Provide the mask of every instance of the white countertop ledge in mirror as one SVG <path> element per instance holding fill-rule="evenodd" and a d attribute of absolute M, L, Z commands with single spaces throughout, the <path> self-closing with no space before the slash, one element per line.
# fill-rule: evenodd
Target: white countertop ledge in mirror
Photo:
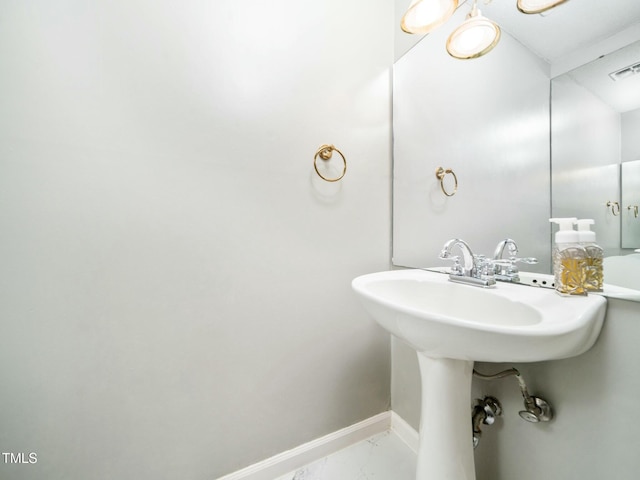
<path fill-rule="evenodd" d="M 606 311 L 606 299 L 600 295 L 564 297 L 547 288 L 532 288 L 517 284 L 499 283 L 496 288 L 488 289 L 450 282 L 447 274 L 419 269 L 406 269 L 380 272 L 361 276 L 353 280 L 352 285 L 364 307 L 377 322 L 391 333 L 405 341 L 419 352 L 433 358 L 447 358 L 476 361 L 501 362 L 530 362 L 565 358 L 578 355 L 592 347 L 600 332 Z"/>
<path fill-rule="evenodd" d="M 631 301 L 640 302 L 640 290 L 605 283 L 602 292 L 595 292 L 591 295 L 598 295 L 614 299 L 630 300 Z M 527 272 L 519 272 L 520 279 L 520 283 L 529 286 L 551 286 L 554 280 L 553 275 Z M 544 282 L 548 285 L 540 285 Z M 605 278 L 606 276 L 606 269 L 605 271 Z"/>
<path fill-rule="evenodd" d="M 592 295 L 600 295 L 608 298 L 626 300 L 640 302 L 640 290 L 605 282 L 603 292 L 593 292 Z M 553 275 L 547 274 L 520 271 L 519 274 L 520 280 L 519 284 L 535 287 L 542 287 L 551 289 L 554 281 Z M 439 272 L 448 274 L 451 268 L 447 267 L 428 267 L 427 271 Z M 605 262 L 605 280 L 608 275 L 607 265 Z M 616 275 L 616 278 L 620 278 L 620 275 Z M 498 282 L 498 286 L 504 283 Z"/>

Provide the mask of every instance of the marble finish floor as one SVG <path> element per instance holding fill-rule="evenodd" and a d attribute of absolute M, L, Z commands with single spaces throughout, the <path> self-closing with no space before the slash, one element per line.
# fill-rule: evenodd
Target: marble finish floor
<path fill-rule="evenodd" d="M 391 430 L 390 430 L 371 437 L 294 471 L 279 477 L 273 480 L 415 480 L 416 453 Z"/>

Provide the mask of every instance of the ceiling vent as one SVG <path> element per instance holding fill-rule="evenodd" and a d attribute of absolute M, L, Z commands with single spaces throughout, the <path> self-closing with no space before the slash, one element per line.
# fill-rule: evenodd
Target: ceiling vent
<path fill-rule="evenodd" d="M 615 81 L 618 81 L 623 79 L 634 75 L 640 73 L 640 62 L 630 65 L 619 70 L 613 72 L 609 74 L 610 78 Z"/>

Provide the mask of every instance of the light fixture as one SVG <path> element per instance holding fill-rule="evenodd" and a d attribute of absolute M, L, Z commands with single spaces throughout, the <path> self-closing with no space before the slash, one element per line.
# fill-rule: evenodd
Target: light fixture
<path fill-rule="evenodd" d="M 458 0 L 412 0 L 411 4 L 402 18 L 401 25 L 402 30 L 408 33 L 418 33 L 422 34 L 430 32 L 447 21 L 458 7 Z"/>
<path fill-rule="evenodd" d="M 489 52 L 496 46 L 500 39 L 501 31 L 498 25 L 485 17 L 481 13 L 477 8 L 477 0 L 474 0 L 472 8 L 465 21 L 451 33 L 447 41 L 446 48 L 448 53 L 453 57 L 459 59 L 470 59 L 479 57 Z"/>
<path fill-rule="evenodd" d="M 477 0 L 473 0 L 473 7 L 462 24 L 454 30 L 447 40 L 446 50 L 452 57 L 460 59 L 470 59 L 479 57 L 489 52 L 496 46 L 500 39 L 501 33 L 500 27 L 494 22 L 483 16 L 477 8 Z M 460 4 L 464 4 L 467 0 L 412 0 L 401 21 L 401 27 L 404 32 L 413 34 L 417 33 L 422 34 L 430 33 L 449 19 L 453 14 Z M 534 14 L 544 12 L 569 0 L 517 0 L 517 7 L 520 12 L 527 14 Z M 485 4 L 489 4 L 493 0 L 485 0 Z"/>
<path fill-rule="evenodd" d="M 563 3 L 568 0 L 517 0 L 517 6 L 518 10 L 526 14 L 535 14 L 543 12 Z"/>

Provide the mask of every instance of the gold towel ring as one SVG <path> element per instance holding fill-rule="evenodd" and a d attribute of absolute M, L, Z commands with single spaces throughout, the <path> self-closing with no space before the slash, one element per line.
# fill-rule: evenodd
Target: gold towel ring
<path fill-rule="evenodd" d="M 606 205 L 606 206 L 611 208 L 612 213 L 614 216 L 618 216 L 620 213 L 620 206 L 619 202 L 615 201 L 617 202 L 608 201 Z"/>
<path fill-rule="evenodd" d="M 638 218 L 639 214 L 639 206 L 637 205 L 630 205 L 627 207 L 629 211 L 633 210 L 635 219 L 636 218 Z"/>
<path fill-rule="evenodd" d="M 347 168 L 347 164 L 346 159 L 342 152 L 332 145 L 326 145 L 326 144 L 319 147 L 314 156 L 314 168 L 317 174 L 324 180 L 328 182 L 336 182 L 340 180 L 345 176 Z M 334 150 L 342 157 L 343 167 L 341 175 L 336 178 L 328 178 L 321 174 L 317 166 L 317 160 L 319 156 L 323 161 L 327 161 L 332 158 L 332 154 Z"/>
<path fill-rule="evenodd" d="M 456 175 L 452 169 L 445 169 L 441 167 L 438 167 L 435 172 L 437 180 L 440 180 L 440 185 L 443 192 L 446 196 L 450 197 L 456 194 L 458 187 L 458 180 Z M 454 179 L 454 187 L 453 192 L 448 192 L 444 185 L 444 179 L 447 174 L 451 174 Z"/>

